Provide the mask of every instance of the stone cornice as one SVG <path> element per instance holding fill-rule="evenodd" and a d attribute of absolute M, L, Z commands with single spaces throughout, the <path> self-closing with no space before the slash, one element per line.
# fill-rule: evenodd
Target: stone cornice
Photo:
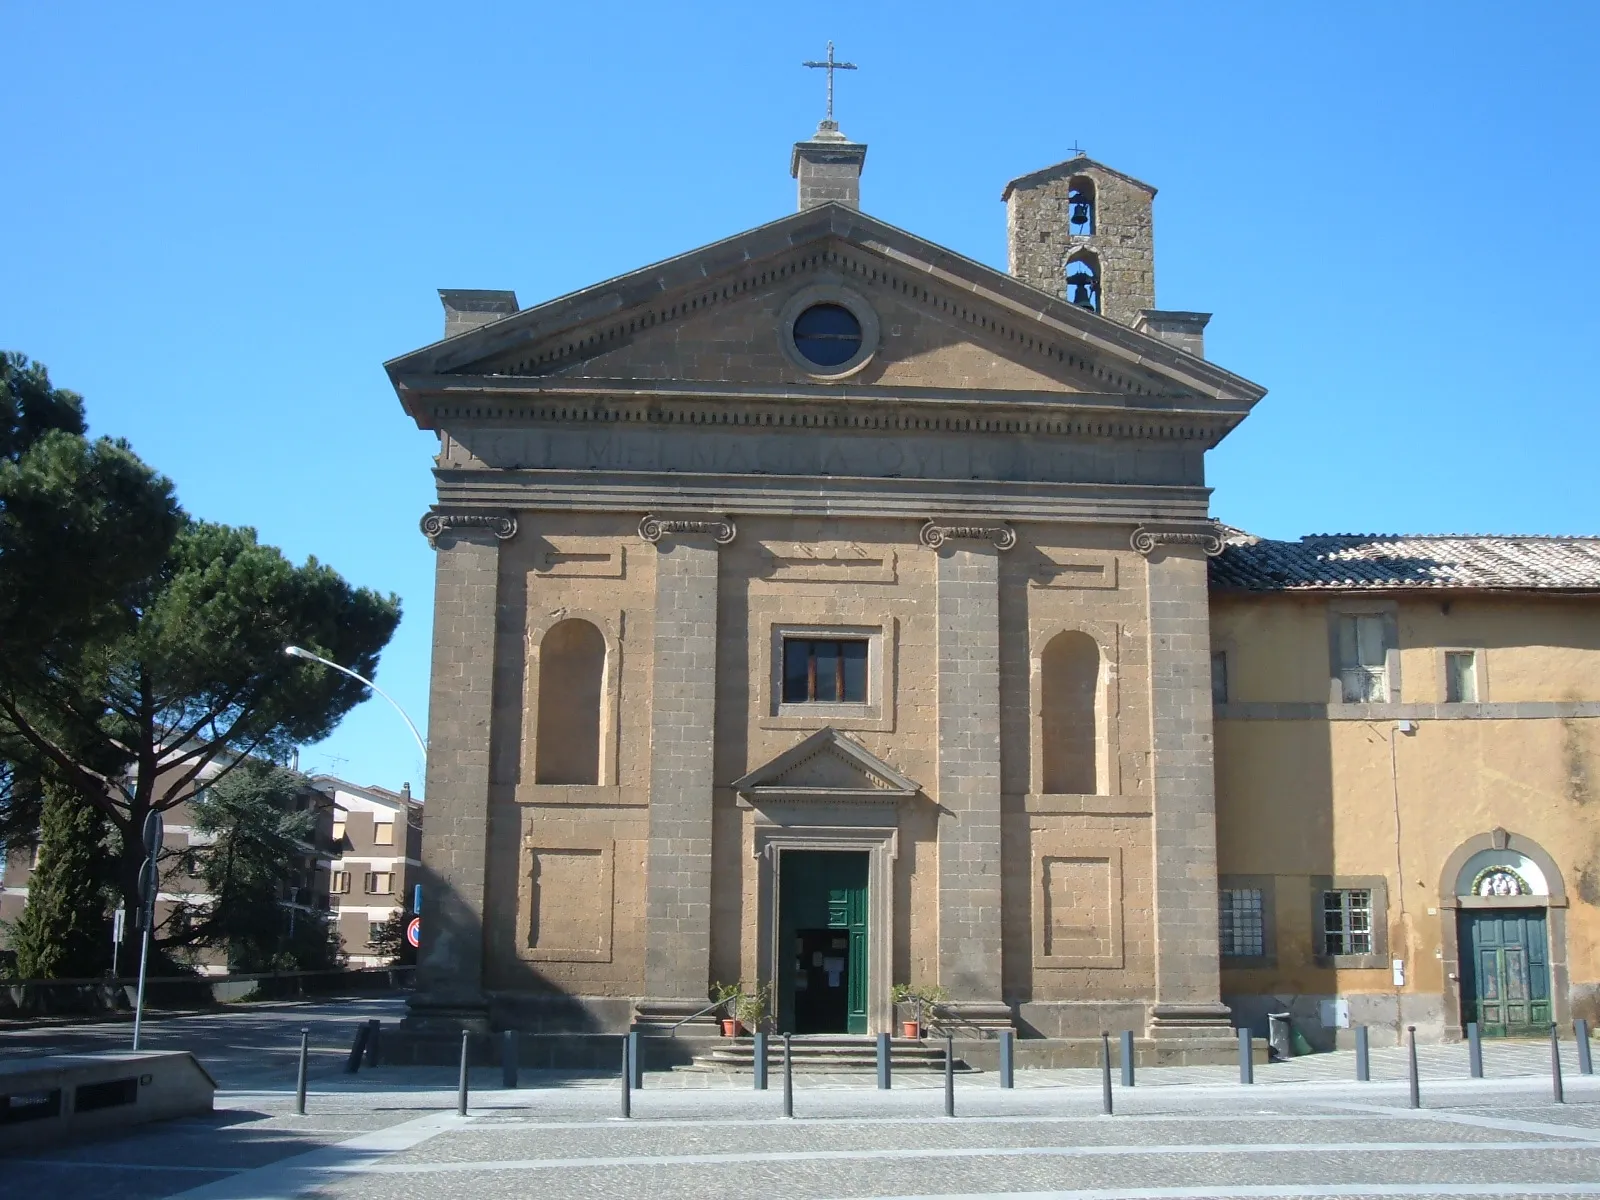
<path fill-rule="evenodd" d="M 645 541 L 653 544 L 662 541 L 664 537 L 674 537 L 686 535 L 708 536 L 719 545 L 727 545 L 733 542 L 737 534 L 737 528 L 731 517 L 714 518 L 674 518 L 658 517 L 651 512 L 642 518 L 639 525 L 639 535 Z"/>
<path fill-rule="evenodd" d="M 1159 547 L 1177 545 L 1198 545 L 1209 558 L 1221 554 L 1224 545 L 1220 528 L 1215 522 L 1204 525 L 1150 525 L 1140 524 L 1133 532 L 1130 538 L 1131 549 L 1147 557 Z"/>
<path fill-rule="evenodd" d="M 1194 397 L 1134 401 L 1105 395 L 870 389 L 832 392 L 795 388 L 763 389 L 667 384 L 654 387 L 629 381 L 543 387 L 526 381 L 429 377 L 415 380 L 417 392 L 406 392 L 424 426 L 628 425 L 810 429 L 856 429 L 887 432 L 990 433 L 1194 441 L 1213 446 L 1245 417 L 1245 406 Z"/>
<path fill-rule="evenodd" d="M 984 524 L 980 523 L 946 524 L 930 519 L 920 528 L 918 536 L 919 544 L 935 550 L 953 540 L 973 540 L 990 542 L 997 550 L 1005 551 L 1015 547 L 1018 537 L 1013 529 L 1003 524 Z"/>
<path fill-rule="evenodd" d="M 979 510 L 991 521 L 1067 521 L 1096 524 L 1172 523 L 1194 529 L 1208 520 L 1209 493 L 1205 487 L 1064 483 L 1060 484 L 902 479 L 861 480 L 804 476 L 699 475 L 691 477 L 669 472 L 620 473 L 579 470 L 510 470 L 436 469 L 440 507 L 502 513 L 508 508 L 557 512 L 690 512 L 727 514 L 732 517 L 764 515 L 912 519 L 922 525 L 930 512 Z"/>
<path fill-rule="evenodd" d="M 497 540 L 509 540 L 516 535 L 518 527 L 517 517 L 511 513 L 477 511 L 461 512 L 433 510 L 424 515 L 419 522 L 421 531 L 431 546 L 437 547 L 437 538 L 448 531 L 459 529 L 488 529 Z"/>

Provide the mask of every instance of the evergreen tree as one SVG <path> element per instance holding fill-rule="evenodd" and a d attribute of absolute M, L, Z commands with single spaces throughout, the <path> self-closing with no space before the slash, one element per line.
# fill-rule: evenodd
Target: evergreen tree
<path fill-rule="evenodd" d="M 113 886 L 130 912 L 137 910 L 144 818 L 180 804 L 205 777 L 214 782 L 254 756 L 282 757 L 292 745 L 320 740 L 367 694 L 364 686 L 339 673 L 284 657 L 285 645 L 300 644 L 370 677 L 400 618 L 398 598 L 356 588 L 314 558 L 298 567 L 247 529 L 197 521 L 179 510 L 168 485 L 119 442 L 88 440 L 80 398 L 50 386 L 45 370 L 18 355 L 0 355 L 0 660 L 0 841 L 20 842 L 38 829 L 39 809 L 27 780 L 48 775 L 109 822 L 114 836 Z M 189 945 L 192 934 L 169 921 L 155 948 Z"/>
<path fill-rule="evenodd" d="M 109 860 L 105 845 L 107 826 L 102 814 L 59 785 L 45 784 L 37 866 L 31 877 L 27 904 L 13 930 L 17 975 L 22 978 L 92 978 L 105 974 L 110 967 L 110 922 L 107 915 L 107 883 Z"/>
<path fill-rule="evenodd" d="M 193 926 L 191 935 L 197 943 L 225 949 L 230 968 L 243 971 L 317 969 L 330 966 L 328 923 L 324 915 L 290 909 L 286 901 L 296 867 L 311 851 L 315 815 L 298 807 L 307 786 L 303 776 L 269 762 L 249 759 L 192 801 L 195 829 L 215 838 L 198 862 L 212 903 Z"/>

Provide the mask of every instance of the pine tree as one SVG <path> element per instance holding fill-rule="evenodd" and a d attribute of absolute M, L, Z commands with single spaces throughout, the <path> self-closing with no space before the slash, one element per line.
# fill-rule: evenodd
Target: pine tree
<path fill-rule="evenodd" d="M 17 974 L 22 978 L 92 978 L 104 974 L 109 966 L 109 921 L 107 915 L 107 884 L 110 860 L 106 850 L 106 818 L 59 785 L 45 784 L 42 809 L 38 863 L 30 878 L 28 902 L 14 929 Z"/>

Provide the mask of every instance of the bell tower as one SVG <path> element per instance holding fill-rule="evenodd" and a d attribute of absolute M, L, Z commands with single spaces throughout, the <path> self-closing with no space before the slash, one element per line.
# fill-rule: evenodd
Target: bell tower
<path fill-rule="evenodd" d="M 1154 309 L 1152 202 L 1157 189 L 1080 154 L 1073 158 L 1008 182 L 1001 197 L 1007 203 L 1009 272 L 1022 281 L 1128 326 L 1137 325 L 1141 312 Z"/>

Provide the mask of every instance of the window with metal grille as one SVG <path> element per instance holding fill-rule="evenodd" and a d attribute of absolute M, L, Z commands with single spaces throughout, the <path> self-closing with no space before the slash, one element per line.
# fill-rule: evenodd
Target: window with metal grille
<path fill-rule="evenodd" d="M 1219 892 L 1219 943 L 1221 955 L 1225 957 L 1262 957 L 1264 953 L 1264 919 L 1262 890 L 1257 888 L 1223 889 Z"/>
<path fill-rule="evenodd" d="M 1370 889 L 1338 889 L 1323 892 L 1323 937 L 1322 953 L 1327 956 L 1372 954 L 1372 895 Z"/>
<path fill-rule="evenodd" d="M 1471 650 L 1445 653 L 1446 703 L 1474 703 L 1478 701 L 1475 655 Z"/>
<path fill-rule="evenodd" d="M 1389 699 L 1387 660 L 1389 623 L 1383 614 L 1349 614 L 1338 617 L 1339 672 L 1342 688 L 1342 700 L 1346 703 L 1386 703 Z"/>
<path fill-rule="evenodd" d="M 865 703 L 867 699 L 868 642 L 864 639 L 829 639 L 783 638 L 783 703 Z"/>

